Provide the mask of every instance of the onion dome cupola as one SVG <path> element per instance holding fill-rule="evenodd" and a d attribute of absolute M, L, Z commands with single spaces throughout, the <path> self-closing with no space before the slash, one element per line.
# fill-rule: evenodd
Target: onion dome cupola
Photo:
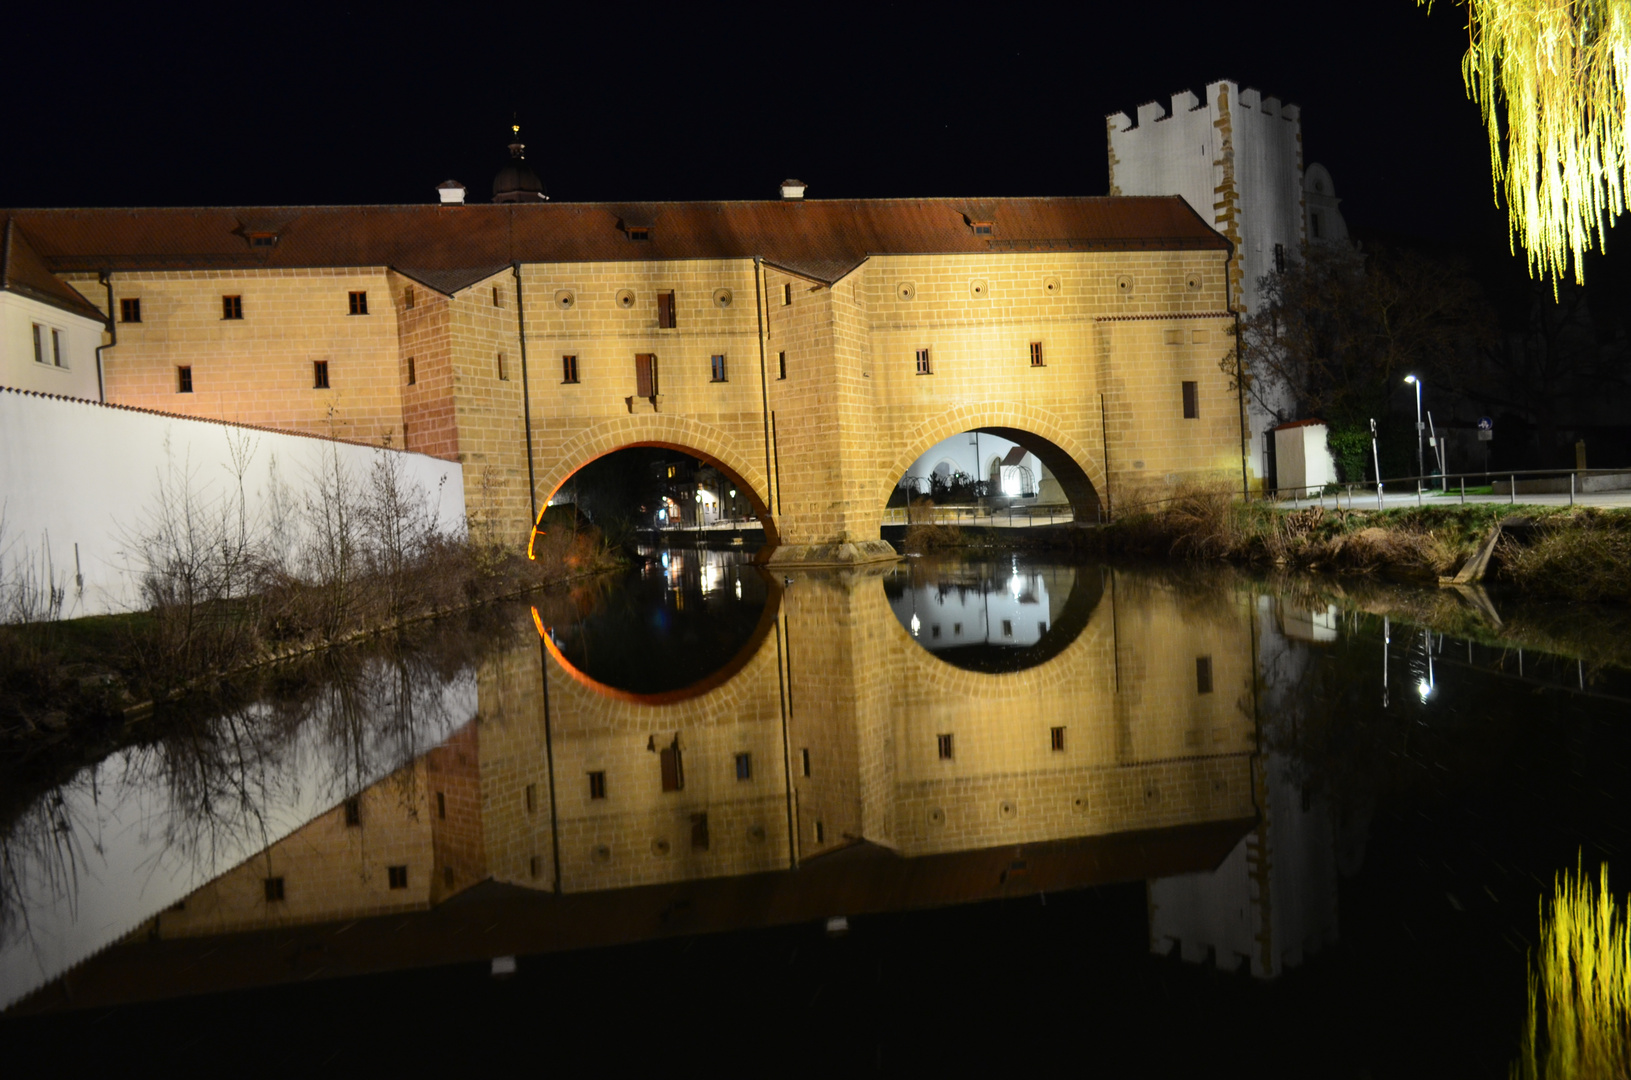
<path fill-rule="evenodd" d="M 547 197 L 539 177 L 526 162 L 524 156 L 524 146 L 519 137 L 519 125 L 512 125 L 512 140 L 509 145 L 511 159 L 496 175 L 493 184 L 493 203 L 521 203 L 546 201 Z"/>

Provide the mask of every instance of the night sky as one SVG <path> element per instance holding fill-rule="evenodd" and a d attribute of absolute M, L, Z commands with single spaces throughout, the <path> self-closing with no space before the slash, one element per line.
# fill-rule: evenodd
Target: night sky
<path fill-rule="evenodd" d="M 770 198 L 787 175 L 808 181 L 810 197 L 1097 195 L 1107 191 L 1104 116 L 1224 76 L 1302 106 L 1306 158 L 1331 168 L 1350 225 L 1440 240 L 1505 230 L 1489 196 L 1488 159 L 1475 107 L 1465 99 L 1457 64 L 1466 42 L 1462 9 L 1441 2 L 1431 16 L 1408 0 L 1372 0 L 1333 7 L 1303 3 L 986 5 L 796 4 L 630 6 L 535 4 L 450 5 L 428 8 L 223 4 L 198 9 L 31 4 L 12 11 L 6 168 L 0 172 L 0 206 L 216 205 L 433 202 L 437 182 L 456 177 L 485 202 L 514 114 L 534 165 L 555 200 Z"/>

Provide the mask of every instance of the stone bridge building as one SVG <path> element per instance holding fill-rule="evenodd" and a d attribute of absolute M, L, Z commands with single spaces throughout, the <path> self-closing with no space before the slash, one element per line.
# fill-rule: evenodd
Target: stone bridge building
<path fill-rule="evenodd" d="M 749 496 L 779 560 L 848 563 L 886 554 L 878 526 L 889 492 L 915 459 L 944 437 L 974 428 L 1003 433 L 1036 454 L 1087 519 L 1136 492 L 1200 476 L 1242 478 L 1240 401 L 1219 361 L 1230 352 L 1229 243 L 1177 196 L 584 204 L 550 203 L 372 207 L 31 210 L 6 212 L 8 241 L 111 318 L 98 374 L 108 402 L 402 446 L 462 463 L 468 507 L 523 541 L 530 521 L 570 474 L 597 457 L 627 446 L 660 445 L 692 452 L 721 469 Z"/>

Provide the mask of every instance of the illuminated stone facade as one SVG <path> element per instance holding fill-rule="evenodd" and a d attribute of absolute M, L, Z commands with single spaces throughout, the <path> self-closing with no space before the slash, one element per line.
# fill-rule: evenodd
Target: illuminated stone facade
<path fill-rule="evenodd" d="M 524 536 L 533 511 L 590 459 L 629 445 L 669 445 L 705 457 L 747 492 L 784 561 L 851 562 L 887 555 L 878 528 L 887 497 L 915 459 L 944 437 L 977 427 L 1001 431 L 1036 454 L 1080 516 L 1094 519 L 1119 497 L 1193 478 L 1240 476 L 1239 402 L 1217 362 L 1230 349 L 1229 244 L 1176 198 L 665 204 L 318 208 L 288 211 L 21 211 L 10 216 L 55 273 L 104 311 L 111 291 L 117 341 L 103 352 L 108 401 L 404 447 L 461 462 L 469 510 L 491 514 L 509 536 Z"/>

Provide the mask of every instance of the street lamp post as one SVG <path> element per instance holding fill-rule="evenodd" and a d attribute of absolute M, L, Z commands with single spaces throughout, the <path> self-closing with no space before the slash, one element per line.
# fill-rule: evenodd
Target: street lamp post
<path fill-rule="evenodd" d="M 1419 478 L 1424 474 L 1424 454 L 1423 441 L 1424 425 L 1422 419 L 1421 396 L 1421 381 L 1412 373 L 1405 377 L 1405 382 L 1414 386 L 1416 399 L 1416 429 L 1417 433 L 1418 491 L 1421 487 L 1421 482 Z"/>

